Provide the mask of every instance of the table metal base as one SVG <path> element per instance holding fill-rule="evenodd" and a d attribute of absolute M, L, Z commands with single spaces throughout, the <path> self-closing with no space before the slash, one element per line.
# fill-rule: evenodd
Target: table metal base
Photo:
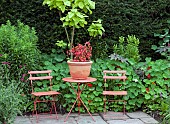
<path fill-rule="evenodd" d="M 77 95 L 77 97 L 70 111 L 66 117 L 64 121 L 67 121 L 68 117 L 70 114 L 76 103 L 78 102 L 78 110 L 80 115 L 80 108 L 81 102 L 85 108 L 90 116 L 91 116 L 92 120 L 95 121 L 88 109 L 82 100 L 80 96 L 83 90 L 86 85 L 84 83 L 82 89 L 80 89 L 80 87 L 81 83 L 78 83 L 78 91 L 76 91 L 74 87 L 73 87 L 71 83 L 70 82 L 71 86 Z"/>

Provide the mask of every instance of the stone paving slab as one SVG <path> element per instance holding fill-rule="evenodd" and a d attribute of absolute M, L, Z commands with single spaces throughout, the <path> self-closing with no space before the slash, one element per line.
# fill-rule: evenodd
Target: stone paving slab
<path fill-rule="evenodd" d="M 66 115 L 64 115 L 58 114 L 58 119 L 54 118 L 56 117 L 55 114 L 51 116 L 53 116 L 53 118 L 46 118 L 42 117 L 45 115 L 40 115 L 40 117 L 38 123 L 39 124 L 77 124 L 77 123 L 74 117 L 69 117 L 65 123 L 65 121 Z M 30 120 L 32 124 L 36 124 L 36 117 L 31 117 Z"/>
<path fill-rule="evenodd" d="M 124 112 L 114 112 L 108 111 L 110 112 L 106 112 L 104 115 L 104 113 L 100 113 L 101 117 L 106 121 L 113 120 L 126 120 L 130 118 L 126 115 L 122 113 Z"/>
<path fill-rule="evenodd" d="M 93 116 L 93 117 L 95 121 L 92 120 L 91 116 L 79 116 L 74 119 L 77 121 L 77 124 L 108 124 L 99 116 Z"/>
<path fill-rule="evenodd" d="M 15 120 L 14 124 L 32 124 L 27 116 L 17 116 L 17 118 Z"/>
<path fill-rule="evenodd" d="M 44 118 L 45 115 L 39 115 L 39 119 L 38 124 L 108 124 L 98 115 L 100 114 L 94 114 L 93 116 L 94 120 L 92 119 L 90 115 L 86 114 L 79 114 L 81 115 L 75 114 L 70 114 L 70 115 L 65 123 L 65 121 L 64 121 L 67 115 L 67 114 L 64 115 L 58 114 L 58 121 L 55 117 L 57 116 L 53 115 L 53 118 Z M 24 117 L 18 116 L 15 121 L 14 124 L 36 124 L 36 119 L 35 115 L 33 118 L 32 116 L 28 117 Z"/>
<path fill-rule="evenodd" d="M 139 111 L 135 112 L 129 113 L 127 113 L 127 117 L 128 116 L 131 118 L 135 119 L 139 119 L 146 124 L 156 124 L 160 123 L 157 121 L 149 115 L 143 112 Z"/>
<path fill-rule="evenodd" d="M 79 113 L 81 114 L 76 113 L 72 113 L 68 116 L 71 117 L 84 116 L 91 116 L 87 113 L 82 113 L 84 114 Z M 95 116 L 99 116 L 99 113 L 94 113 L 91 115 Z M 66 117 L 68 113 L 66 113 L 65 115 Z"/>
<path fill-rule="evenodd" d="M 147 118 L 150 117 L 148 118 L 152 117 L 147 114 L 140 111 L 136 111 L 138 112 L 126 113 L 128 117 L 129 116 L 131 118 Z"/>
<path fill-rule="evenodd" d="M 124 116 L 122 112 L 107 112 L 105 116 L 104 117 L 104 113 L 99 113 L 93 114 L 94 122 L 93 120 L 89 114 L 80 114 L 80 115 L 75 113 L 71 113 L 66 122 L 64 122 L 65 118 L 66 118 L 67 114 L 61 115 L 62 114 L 58 114 L 58 120 L 55 118 L 56 116 L 54 113 L 53 118 L 43 118 L 44 115 L 40 115 L 39 121 L 38 124 L 158 124 L 158 123 L 155 119 L 148 115 L 142 112 L 125 113 L 127 114 L 125 115 Z M 15 120 L 14 124 L 37 124 L 36 121 L 36 117 L 28 116 L 17 116 L 16 120 Z"/>
<path fill-rule="evenodd" d="M 146 124 L 158 124 L 159 122 L 154 119 L 150 117 L 151 118 L 140 118 L 140 120 L 141 120 Z"/>
<path fill-rule="evenodd" d="M 106 122 L 109 124 L 145 124 L 145 123 L 138 119 L 128 119 L 126 120 L 112 120 Z"/>

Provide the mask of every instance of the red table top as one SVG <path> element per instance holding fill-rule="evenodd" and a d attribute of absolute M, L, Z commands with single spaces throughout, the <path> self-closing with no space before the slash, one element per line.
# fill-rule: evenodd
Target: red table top
<path fill-rule="evenodd" d="M 83 80 L 73 79 L 71 77 L 68 77 L 61 79 L 66 82 L 71 82 L 80 83 L 84 83 L 93 82 L 97 80 L 96 78 L 88 77 L 88 78 Z"/>

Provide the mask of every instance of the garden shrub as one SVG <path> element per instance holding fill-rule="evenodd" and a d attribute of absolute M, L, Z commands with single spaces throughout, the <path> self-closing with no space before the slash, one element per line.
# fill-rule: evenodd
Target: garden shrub
<path fill-rule="evenodd" d="M 164 116 L 162 123 L 160 124 L 166 124 L 170 123 L 170 104 L 169 106 L 170 100 L 170 95 L 167 99 L 163 100 L 161 105 L 161 109 L 163 113 L 163 118 Z"/>
<path fill-rule="evenodd" d="M 18 92 L 17 87 L 16 82 L 9 82 L 11 83 L 7 86 L 4 86 L 2 85 L 3 83 L 1 79 L 0 85 L 1 89 L 0 87 L 0 93 L 1 91 L 0 96 L 0 123 L 2 124 L 6 123 L 7 124 L 13 124 L 13 120 L 14 121 L 16 116 L 19 114 L 21 114 L 20 107 L 20 102 L 22 101 L 20 92 Z"/>
<path fill-rule="evenodd" d="M 142 70 L 146 73 L 144 73 L 145 78 L 143 81 L 143 83 L 145 87 L 142 88 L 142 91 L 144 95 L 145 101 L 144 99 L 144 103 L 146 107 L 146 111 L 149 112 L 151 111 L 151 113 L 156 111 L 160 111 L 159 112 L 160 115 L 165 114 L 166 111 L 164 107 L 163 106 L 163 100 L 166 100 L 170 94 L 169 88 L 170 86 L 169 82 L 170 80 L 170 72 L 169 67 L 170 69 L 170 65 L 169 61 L 165 60 L 161 60 L 151 61 L 151 58 L 146 58 L 146 62 L 144 64 L 143 62 L 143 67 L 140 69 Z"/>
<path fill-rule="evenodd" d="M 167 97 L 169 94 L 170 93 L 168 89 L 170 86 L 169 82 L 170 72 L 169 67 L 170 69 L 170 63 L 166 60 L 161 60 L 151 61 L 151 59 L 147 58 L 146 61 L 145 66 L 142 68 L 144 69 L 146 78 L 142 81 L 145 83 L 146 88 L 149 88 L 147 89 L 148 90 L 144 89 L 141 91 L 146 92 L 145 97 L 145 98 L 148 103 L 148 99 L 152 98 L 150 97 L 155 98 L 160 97 L 160 96 L 164 98 L 168 98 Z"/>
<path fill-rule="evenodd" d="M 132 58 L 137 62 L 139 62 L 140 58 L 139 51 L 139 43 L 140 43 L 138 38 L 135 37 L 137 36 L 132 35 L 128 35 L 128 36 L 127 38 L 123 37 L 124 36 L 119 37 L 119 43 L 115 44 L 113 47 L 114 54 L 115 53 L 119 55 L 121 55 L 126 58 L 130 58 L 128 59 Z"/>
<path fill-rule="evenodd" d="M 25 25 L 19 21 L 18 20 L 17 25 L 12 25 L 10 21 L 7 21 L 7 23 L 0 26 L 0 64 L 5 64 L 9 66 L 3 67 L 0 68 L 1 72 L 1 74 L 0 75 L 4 77 L 3 80 L 3 84 L 7 80 L 11 81 L 15 80 L 16 85 L 19 84 L 18 87 L 19 88 L 23 90 L 21 91 L 25 94 L 29 94 L 29 83 L 27 83 L 27 74 L 28 70 L 33 70 L 37 68 L 39 68 L 40 58 L 41 57 L 40 52 L 37 48 L 37 44 L 38 38 L 36 35 L 36 32 L 34 28 L 31 28 L 27 25 Z M 24 110 L 24 106 L 27 106 L 27 102 L 30 99 L 25 97 L 24 95 L 25 99 L 25 105 L 21 106 Z M 7 71 L 3 69 L 7 67 L 11 70 L 8 73 Z"/>
<path fill-rule="evenodd" d="M 27 25 L 25 25 L 19 21 L 18 22 L 16 26 L 15 25 L 11 25 L 10 21 L 7 21 L 6 25 L 3 24 L 0 28 L 0 55 L 1 53 L 0 61 L 3 62 L 8 62 L 8 64 L 10 67 L 10 76 L 8 76 L 12 79 L 20 79 L 24 81 L 24 80 L 21 75 L 27 73 L 28 70 L 32 69 L 37 66 L 36 62 L 37 63 L 40 57 L 40 53 L 38 49 L 37 48 L 36 44 L 38 40 L 38 38 L 34 29 L 35 28 L 31 28 Z"/>
<path fill-rule="evenodd" d="M 20 79 L 19 81 L 14 80 L 10 80 L 9 75 L 8 75 L 10 71 L 9 69 L 9 65 L 7 64 L 0 64 L 0 69 L 1 71 L 5 71 L 4 75 L 0 75 L 0 114 L 0 124 L 13 124 L 13 123 L 15 119 L 18 114 L 21 114 L 21 104 L 22 106 L 25 105 L 21 103 L 23 103 L 23 99 L 21 95 L 22 91 L 19 87 L 20 83 Z"/>

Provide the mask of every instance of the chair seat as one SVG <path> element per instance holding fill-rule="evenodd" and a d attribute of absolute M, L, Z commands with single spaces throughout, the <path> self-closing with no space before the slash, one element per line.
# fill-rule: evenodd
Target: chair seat
<path fill-rule="evenodd" d="M 127 91 L 103 91 L 103 95 L 127 95 Z"/>
<path fill-rule="evenodd" d="M 61 93 L 54 91 L 48 91 L 46 92 L 35 92 L 31 93 L 32 95 L 37 96 L 42 96 L 53 95 L 57 95 Z"/>

